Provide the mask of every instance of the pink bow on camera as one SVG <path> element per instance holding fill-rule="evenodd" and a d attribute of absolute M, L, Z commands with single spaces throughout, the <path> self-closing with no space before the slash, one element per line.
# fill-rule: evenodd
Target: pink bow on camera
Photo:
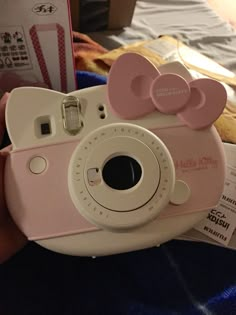
<path fill-rule="evenodd" d="M 222 113 L 226 104 L 227 98 L 226 91 L 222 84 L 214 80 L 207 78 L 198 79 L 188 82 L 179 75 L 173 73 L 161 74 L 153 64 L 144 57 L 136 53 L 125 53 L 118 58 L 112 66 L 109 74 L 107 86 L 108 86 L 108 100 L 111 107 L 116 114 L 124 119 L 135 119 L 140 118 L 157 110 L 162 113 L 167 114 L 175 114 L 189 127 L 193 129 L 200 129 L 205 128 L 213 124 Z"/>

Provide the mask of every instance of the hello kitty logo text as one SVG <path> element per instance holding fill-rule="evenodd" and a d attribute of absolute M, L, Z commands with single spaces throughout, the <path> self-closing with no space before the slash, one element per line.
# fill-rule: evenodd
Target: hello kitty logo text
<path fill-rule="evenodd" d="M 218 166 L 218 162 L 213 157 L 207 156 L 202 156 L 204 157 L 200 157 L 197 159 L 193 158 L 189 158 L 175 161 L 175 166 L 176 170 L 188 171 L 197 170 L 206 170 L 210 168 L 217 168 Z"/>

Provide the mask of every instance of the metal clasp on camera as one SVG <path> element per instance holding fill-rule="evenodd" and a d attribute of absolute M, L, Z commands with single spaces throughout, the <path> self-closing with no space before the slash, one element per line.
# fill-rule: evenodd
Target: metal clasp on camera
<path fill-rule="evenodd" d="M 83 127 L 83 123 L 81 115 L 81 107 L 79 99 L 74 96 L 67 96 L 63 99 L 62 106 L 62 111 L 63 125 L 66 132 L 72 135 L 77 135 Z"/>

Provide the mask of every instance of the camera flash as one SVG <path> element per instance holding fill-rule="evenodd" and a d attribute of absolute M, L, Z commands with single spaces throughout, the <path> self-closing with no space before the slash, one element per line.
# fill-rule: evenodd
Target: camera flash
<path fill-rule="evenodd" d="M 81 119 L 81 113 L 79 100 L 76 97 L 72 96 L 68 96 L 63 100 L 62 107 L 62 112 L 64 128 L 67 132 L 73 135 L 74 135 L 78 134 L 80 130 L 83 126 L 83 123 Z"/>

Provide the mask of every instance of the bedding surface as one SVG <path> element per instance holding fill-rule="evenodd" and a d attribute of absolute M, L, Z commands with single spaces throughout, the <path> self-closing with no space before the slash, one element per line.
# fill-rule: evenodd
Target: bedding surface
<path fill-rule="evenodd" d="M 91 37 L 109 50 L 116 48 L 122 45 L 133 43 L 141 40 L 154 39 L 161 35 L 179 36 L 184 43 L 209 57 L 236 73 L 236 32 L 232 25 L 224 20 L 213 11 L 206 0 L 170 0 L 166 1 L 160 0 L 138 0 L 137 2 L 132 25 L 120 31 L 109 31 L 89 34 Z"/>

